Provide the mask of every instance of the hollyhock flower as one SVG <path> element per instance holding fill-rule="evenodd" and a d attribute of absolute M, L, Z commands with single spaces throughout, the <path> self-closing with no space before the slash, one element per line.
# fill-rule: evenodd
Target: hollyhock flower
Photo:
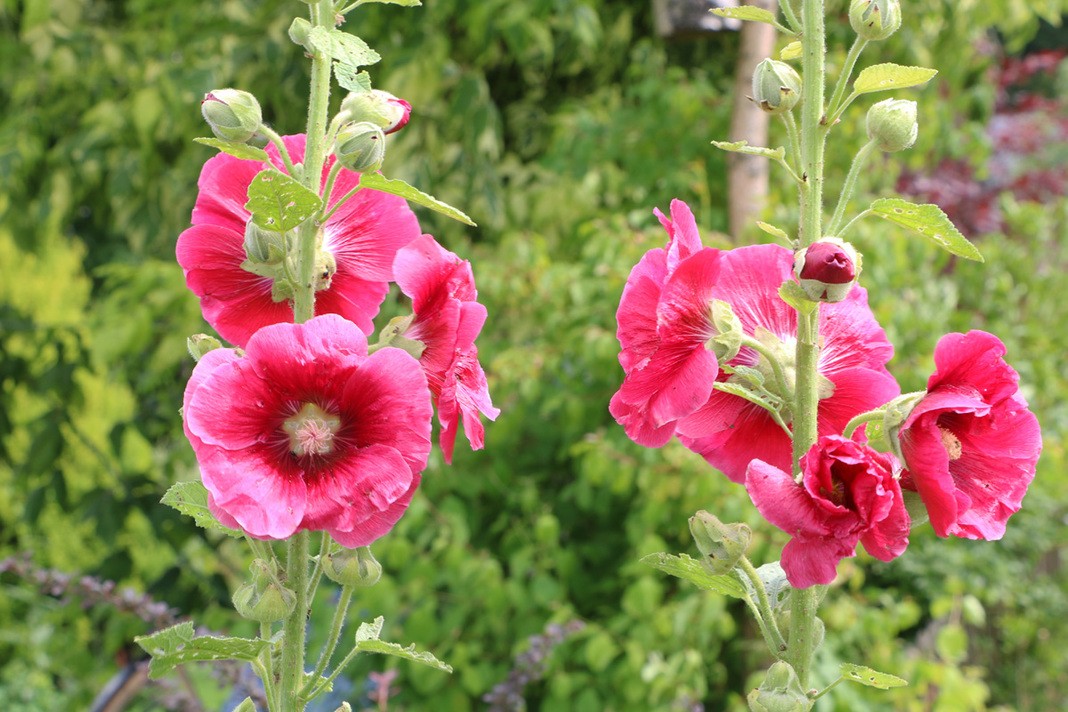
<path fill-rule="evenodd" d="M 184 393 L 184 429 L 195 451 L 213 514 L 225 525 L 238 527 L 257 539 L 283 539 L 300 530 L 325 530 L 342 546 L 366 546 L 389 531 L 407 508 L 426 465 L 430 447 L 431 406 L 426 379 L 416 360 L 400 349 L 384 348 L 368 357 L 366 337 L 355 325 L 336 315 L 322 315 L 302 324 L 278 324 L 264 327 L 249 339 L 244 355 L 233 349 L 217 349 L 206 354 L 196 367 Z"/>
<path fill-rule="evenodd" d="M 394 265 L 396 280 L 403 293 L 412 299 L 414 315 L 403 337 L 423 342 L 424 348 L 419 360 L 426 373 L 441 427 L 439 442 L 447 462 L 451 462 L 456 437 L 461 420 L 471 448 L 477 450 L 484 446 L 484 428 L 479 418 L 479 412 L 494 421 L 501 411 L 492 405 L 485 374 L 479 361 L 475 341 L 487 317 L 486 308 L 476 301 L 477 295 L 470 263 L 443 248 L 429 235 L 423 235 L 398 251 Z"/>
<path fill-rule="evenodd" d="M 910 522 L 894 472 L 898 466 L 895 458 L 838 435 L 821 437 L 801 460 L 802 482 L 798 484 L 790 474 L 757 458 L 749 464 L 745 484 L 752 501 L 767 520 L 793 537 L 783 550 L 781 563 L 792 586 L 798 588 L 830 583 L 834 579 L 838 562 L 843 558 L 854 556 L 857 543 L 862 543 L 869 554 L 883 561 L 891 561 L 907 548 Z"/>
<path fill-rule="evenodd" d="M 856 285 L 843 302 L 820 304 L 820 336 L 822 345 L 817 366 L 821 382 L 819 387 L 818 434 L 840 433 L 853 416 L 880 406 L 899 394 L 900 388 L 885 367 L 894 351 L 867 304 L 866 290 Z M 778 288 L 792 277 L 793 255 L 790 250 L 776 245 L 758 245 L 722 252 L 719 277 L 709 296 L 728 302 L 747 333 L 762 341 L 786 362 L 787 389 L 792 389 L 794 353 L 797 329 L 797 313 L 780 298 Z M 743 483 L 749 462 L 757 456 L 769 465 L 791 472 L 791 440 L 765 409 L 734 395 L 715 390 L 701 408 L 677 423 L 676 430 L 683 444 L 701 455 L 734 482 Z M 728 365 L 752 367 L 766 374 L 769 391 L 775 388 L 767 360 L 746 346 Z M 722 371 L 717 380 L 728 381 L 732 376 Z M 789 401 L 791 393 L 779 394 Z"/>
<path fill-rule="evenodd" d="M 668 246 L 648 251 L 633 269 L 625 286 L 617 314 L 617 333 L 622 349 L 619 359 L 625 373 L 624 383 L 610 402 L 610 412 L 637 443 L 652 447 L 662 446 L 672 437 L 676 421 L 692 413 L 707 401 L 719 369 L 718 359 L 708 343 L 717 334 L 710 308 L 711 291 L 718 277 L 720 252 L 711 248 L 703 248 L 693 215 L 684 202 L 675 199 L 671 205 L 672 220 L 667 218 L 658 210 L 654 211 L 669 234 Z"/>
<path fill-rule="evenodd" d="M 227 341 L 242 347 L 258 329 L 269 324 L 294 321 L 291 304 L 286 300 L 276 301 L 272 296 L 273 279 L 242 269 L 246 256 L 243 240 L 250 213 L 244 209 L 249 185 L 266 164 L 221 153 L 206 161 L 198 182 L 199 193 L 192 214 L 192 226 L 179 236 L 176 255 L 185 273 L 187 286 L 200 298 L 204 317 Z M 388 290 L 395 251 L 420 235 L 418 222 L 403 198 L 371 190 L 360 190 L 332 215 L 322 227 L 323 249 L 332 255 L 337 268 L 328 286 L 316 294 L 316 313 L 337 313 L 356 324 L 366 335 L 373 332 L 372 322 Z M 341 169 L 327 204 L 333 205 L 359 182 L 358 174 Z M 306 141 L 304 135 L 282 137 L 294 163 L 302 161 Z M 274 166 L 285 171 L 274 145 L 266 148 Z M 335 161 L 329 156 L 323 170 L 325 175 Z"/>
<path fill-rule="evenodd" d="M 971 331 L 966 334 L 950 333 L 940 339 L 934 353 L 936 368 L 928 380 L 927 393 L 906 418 L 898 434 L 907 472 L 901 486 L 918 491 L 928 511 L 933 529 L 940 537 L 951 535 L 973 539 L 998 540 L 1004 535 L 1007 518 L 1020 509 L 1022 499 L 1034 476 L 1041 447 L 1040 426 L 1018 389 L 1018 374 L 1004 360 L 1005 346 L 996 336 L 982 331 Z"/>

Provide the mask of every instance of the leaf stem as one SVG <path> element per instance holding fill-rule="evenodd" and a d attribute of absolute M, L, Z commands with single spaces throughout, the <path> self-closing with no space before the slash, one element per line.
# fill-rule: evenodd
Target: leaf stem
<path fill-rule="evenodd" d="M 362 186 L 358 185 L 345 194 L 320 218 L 316 222 L 320 225 L 324 224 L 352 197 L 358 192 L 360 191 Z M 324 200 L 324 205 L 326 204 Z"/>
<path fill-rule="evenodd" d="M 789 0 L 780 0 L 779 5 L 787 22 L 793 29 L 795 33 L 800 33 L 802 26 L 799 20 L 794 12 Z"/>
<path fill-rule="evenodd" d="M 783 120 L 786 127 L 788 143 L 788 152 L 795 165 L 800 165 L 801 161 L 800 154 L 800 136 L 796 120 L 792 111 L 782 114 Z M 803 182 L 792 168 L 790 172 L 799 183 Z"/>
<path fill-rule="evenodd" d="M 766 589 L 756 569 L 746 556 L 742 556 L 738 563 L 750 581 L 757 594 L 757 605 L 759 612 L 758 622 L 770 650 L 776 657 L 781 659 L 787 648 L 785 641 L 782 636 L 774 617 L 773 611 L 768 598 Z"/>
<path fill-rule="evenodd" d="M 856 216 L 848 223 L 837 232 L 837 236 L 841 238 L 860 220 L 875 213 L 870 209 L 863 211 Z"/>
<path fill-rule="evenodd" d="M 851 439 L 854 431 L 862 425 L 870 422 L 874 422 L 885 419 L 886 415 L 884 411 L 879 410 L 875 410 L 859 414 L 850 420 L 845 427 L 843 431 L 843 436 L 848 439 Z"/>
<path fill-rule="evenodd" d="M 288 173 L 292 177 L 297 178 L 296 170 L 288 150 L 281 136 L 269 127 L 265 125 L 261 125 L 260 130 L 278 150 L 279 154 Z"/>
<path fill-rule="evenodd" d="M 848 53 L 837 81 L 834 91 L 828 104 L 829 110 L 832 114 L 840 114 L 837 109 L 844 96 L 857 61 L 869 41 L 858 35 Z M 834 123 L 829 120 L 823 130 L 829 131 Z"/>
<path fill-rule="evenodd" d="M 841 226 L 844 219 L 846 208 L 855 191 L 861 171 L 863 170 L 872 154 L 878 150 L 875 141 L 868 141 L 858 152 L 853 161 L 842 188 L 834 213 L 826 231 L 830 235 L 834 235 L 837 228 Z"/>
<path fill-rule="evenodd" d="M 310 694 L 326 669 L 335 651 L 343 629 L 345 620 L 354 592 L 354 586 L 344 586 L 341 591 L 340 598 L 334 614 L 328 639 L 321 652 L 315 669 L 301 693 L 302 701 L 311 700 Z"/>
<path fill-rule="evenodd" d="M 822 690 L 809 698 L 814 701 L 814 700 L 818 699 L 845 680 L 844 676 L 840 676 L 840 677 Z"/>

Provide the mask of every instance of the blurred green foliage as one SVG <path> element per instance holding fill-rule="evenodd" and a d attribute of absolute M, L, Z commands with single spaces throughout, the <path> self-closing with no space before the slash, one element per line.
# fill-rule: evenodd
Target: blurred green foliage
<path fill-rule="evenodd" d="M 685 519 L 699 508 L 756 528 L 755 561 L 774 560 L 784 538 L 760 520 L 743 492 L 677 445 L 651 452 L 628 441 L 606 411 L 620 380 L 613 314 L 627 274 L 642 253 L 665 240 L 650 211 L 678 196 L 691 204 L 709 242 L 726 246 L 725 162 L 707 143 L 726 136 L 736 36 L 728 32 L 677 45 L 654 38 L 647 0 L 434 0 L 416 11 L 374 4 L 355 13 L 351 28 L 385 56 L 373 79 L 416 106 L 412 124 L 394 138 L 386 171 L 465 209 L 482 226 L 474 231 L 422 213 L 423 227 L 472 262 L 490 317 L 480 347 L 501 417 L 488 427 L 485 452 L 459 453 L 452 468 L 434 460 L 408 515 L 375 549 L 387 573 L 359 602 L 354 617 L 387 616 L 386 637 L 427 648 L 456 667 L 453 676 L 402 664 L 391 709 L 482 709 L 481 696 L 506 677 L 515 654 L 549 623 L 581 618 L 588 626 L 549 656 L 546 678 L 525 690 L 530 710 L 740 709 L 766 659 L 743 609 L 637 563 L 654 551 L 692 552 Z M 199 168 L 211 152 L 189 140 L 203 133 L 196 102 L 209 89 L 231 85 L 257 93 L 269 122 L 284 134 L 302 130 L 308 65 L 284 31 L 303 4 L 277 0 L 162 3 L 145 0 L 0 0 L 0 372 L 0 557 L 28 550 L 38 565 L 118 580 L 166 601 L 210 628 L 233 630 L 227 599 L 246 567 L 238 544 L 208 536 L 157 501 L 170 483 L 197 477 L 193 457 L 182 436 L 178 408 L 191 365 L 183 347 L 186 336 L 206 328 L 173 260 L 174 240 L 188 224 Z M 1047 440 L 1036 483 L 1001 544 L 937 540 L 919 530 L 906 556 L 890 564 L 851 559 L 823 612 L 829 630 L 819 677 L 830 682 L 840 661 L 861 663 L 906 677 L 913 685 L 890 693 L 847 687 L 821 710 L 1046 710 L 1064 707 L 1062 647 L 1049 642 L 1068 638 L 1068 580 L 1060 556 L 1066 514 L 1065 451 L 1068 394 L 1063 376 L 1067 207 L 1004 203 L 1010 230 L 980 241 L 987 265 L 957 263 L 886 225 L 864 224 L 856 235 L 874 308 L 899 352 L 893 368 L 905 389 L 922 388 L 936 339 L 947 330 L 988 329 L 1005 339 Z M 904 30 L 864 59 L 937 66 L 940 80 L 921 95 L 921 144 L 905 157 L 915 169 L 941 154 L 983 158 L 982 130 L 994 96 L 982 78 L 991 61 L 991 22 L 1012 49 L 1065 9 L 1062 1 L 943 2 L 908 7 Z M 53 599 L 6 575 L 0 583 L 0 710 L 84 709 L 146 624 L 125 614 Z M 832 196 L 860 134 L 861 106 L 847 116 L 829 165 Z M 789 228 L 795 197 L 785 182 L 775 182 L 769 218 Z M 368 672 L 398 663 L 361 658 L 350 675 L 359 691 Z M 896 163 L 869 175 L 868 190 L 886 194 Z M 848 34 L 832 31 L 831 67 L 841 62 Z M 327 590 L 311 636 L 322 638 L 329 610 Z M 134 704 L 158 710 L 159 687 Z"/>

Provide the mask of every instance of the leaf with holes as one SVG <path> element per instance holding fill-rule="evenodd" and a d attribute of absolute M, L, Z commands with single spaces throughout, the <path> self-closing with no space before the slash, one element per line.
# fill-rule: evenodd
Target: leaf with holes
<path fill-rule="evenodd" d="M 719 594 L 741 599 L 746 599 L 747 595 L 745 590 L 737 578 L 732 575 L 714 575 L 707 571 L 698 560 L 693 559 L 684 554 L 676 556 L 661 552 L 643 557 L 641 562 L 694 584 L 699 588 L 713 591 Z"/>
<path fill-rule="evenodd" d="M 879 672 L 868 667 L 845 663 L 840 666 L 840 672 L 843 678 L 863 685 L 880 689 L 888 689 L 907 686 L 908 681 L 890 674 Z"/>
<path fill-rule="evenodd" d="M 433 654 L 423 651 L 416 651 L 414 644 L 405 647 L 398 644 L 386 642 L 379 639 L 384 620 L 381 616 L 374 619 L 372 623 L 362 623 L 356 633 L 354 651 L 359 652 L 366 652 L 382 654 L 398 657 L 432 667 L 452 674 L 452 667 L 436 658 Z"/>
<path fill-rule="evenodd" d="M 190 662 L 233 660 L 252 662 L 262 653 L 273 645 L 272 641 L 231 637 L 195 636 L 193 623 L 187 621 L 147 636 L 138 636 L 133 640 L 150 655 L 149 678 L 157 679 L 182 664 Z"/>
<path fill-rule="evenodd" d="M 361 71 L 357 72 L 356 69 L 349 65 L 338 62 L 334 64 L 334 73 L 339 85 L 343 88 L 350 92 L 359 93 L 366 93 L 372 91 L 372 86 L 370 76 L 366 71 Z"/>
<path fill-rule="evenodd" d="M 309 34 L 309 45 L 315 50 L 354 69 L 360 67 L 372 65 L 380 61 L 381 57 L 376 51 L 372 49 L 360 38 L 335 28 L 329 29 L 317 26 L 312 28 Z"/>
<path fill-rule="evenodd" d="M 411 202 L 433 210 L 470 226 L 477 225 L 465 213 L 417 189 L 401 180 L 388 179 L 377 173 L 363 173 L 360 180 L 360 188 L 372 189 L 402 197 Z"/>
<path fill-rule="evenodd" d="M 208 493 L 201 482 L 197 481 L 178 482 L 171 486 L 162 498 L 161 503 L 169 506 L 186 515 L 191 516 L 197 525 L 209 531 L 218 531 L 235 538 L 243 538 L 242 532 L 225 526 L 218 522 L 211 513 L 207 503 L 207 497 Z"/>
<path fill-rule="evenodd" d="M 262 149 L 243 143 L 233 142 L 215 138 L 209 138 L 200 137 L 192 139 L 194 142 L 211 147 L 215 148 L 222 152 L 240 159 L 249 160 L 255 160 L 265 162 L 269 161 L 268 154 Z"/>
<path fill-rule="evenodd" d="M 854 82 L 853 90 L 856 95 L 918 86 L 926 83 L 937 74 L 937 70 L 922 67 L 906 66 L 889 63 L 870 66 L 861 71 Z"/>
<path fill-rule="evenodd" d="M 285 232 L 296 227 L 320 210 L 322 203 L 318 196 L 295 179 L 274 169 L 265 169 L 255 176 L 248 189 L 248 201 L 244 206 L 252 215 L 253 222 L 261 228 L 277 232 Z"/>
<path fill-rule="evenodd" d="M 770 149 L 761 147 L 750 146 L 747 141 L 730 142 L 712 141 L 712 145 L 721 150 L 752 155 L 761 156 L 780 161 L 785 160 L 785 148 Z"/>
<path fill-rule="evenodd" d="M 872 213 L 924 237 L 951 253 L 965 258 L 981 262 L 985 260 L 978 250 L 953 224 L 945 213 L 937 205 L 929 204 L 918 205 L 902 199 L 893 198 L 876 200 L 869 209 Z"/>

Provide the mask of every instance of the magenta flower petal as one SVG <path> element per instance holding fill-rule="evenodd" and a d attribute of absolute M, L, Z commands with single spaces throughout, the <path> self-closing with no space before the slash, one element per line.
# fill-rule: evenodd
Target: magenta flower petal
<path fill-rule="evenodd" d="M 403 293 L 411 298 L 415 312 L 421 312 L 446 297 L 464 302 L 477 300 L 477 293 L 470 264 L 443 248 L 429 235 L 422 235 L 414 240 L 403 249 L 398 251 L 394 263 L 395 278 Z"/>
<path fill-rule="evenodd" d="M 935 351 L 936 372 L 928 379 L 928 393 L 903 422 L 899 437 L 908 470 L 902 485 L 918 492 L 927 508 L 933 528 L 938 535 L 990 540 L 1002 538 L 1008 518 L 1019 509 L 1024 495 L 1034 476 L 1042 445 L 1039 423 L 1018 391 L 1018 374 L 1004 361 L 1005 347 L 997 337 L 978 330 L 963 334 L 948 334 L 939 341 Z"/>
<path fill-rule="evenodd" d="M 625 372 L 643 365 L 655 352 L 659 344 L 657 329 L 657 309 L 664 284 L 667 278 L 666 253 L 665 249 L 655 249 L 647 252 L 632 270 L 623 291 L 617 315 L 617 337 L 621 345 L 619 360 Z"/>

